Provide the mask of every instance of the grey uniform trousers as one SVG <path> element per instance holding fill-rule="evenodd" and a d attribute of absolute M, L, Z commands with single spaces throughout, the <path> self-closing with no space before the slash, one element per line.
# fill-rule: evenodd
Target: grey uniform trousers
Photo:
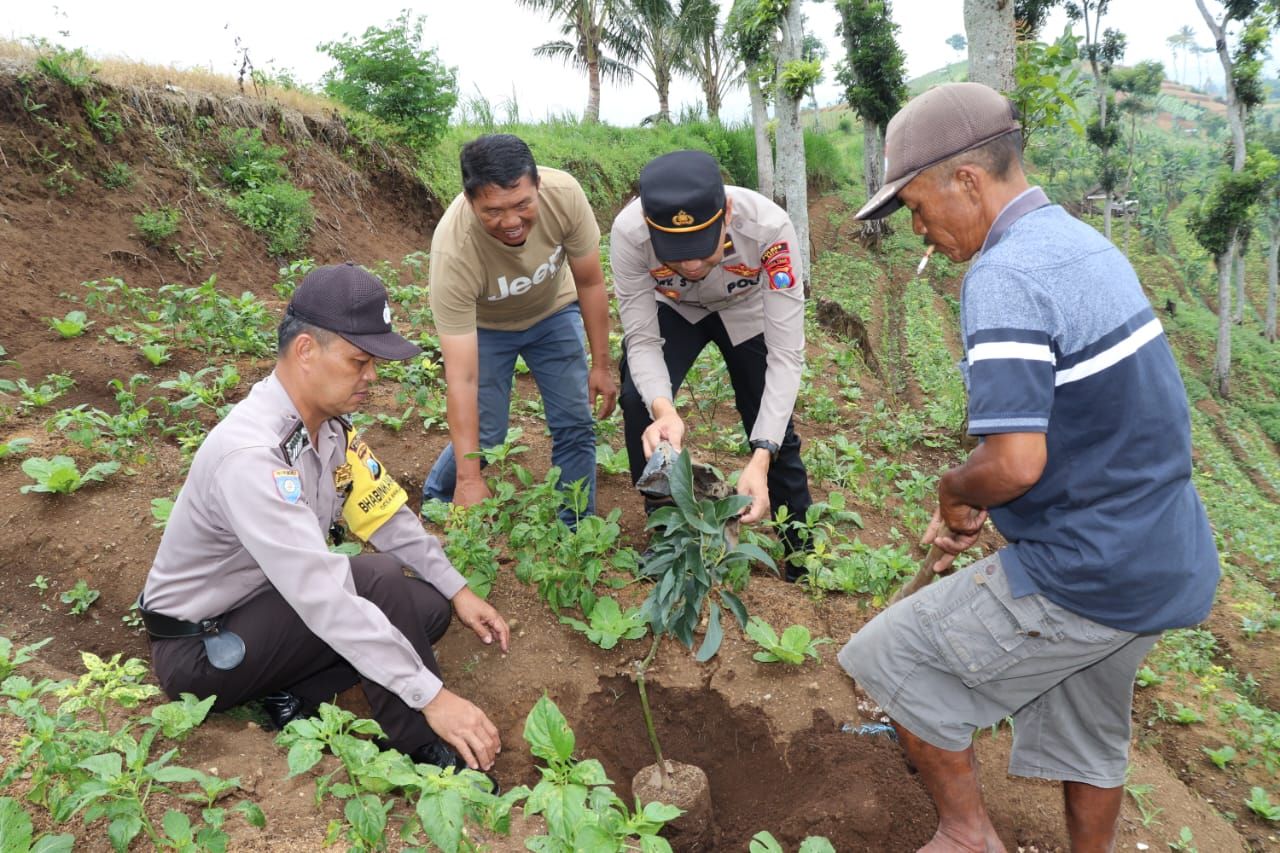
<path fill-rule="evenodd" d="M 217 695 L 213 710 L 220 711 L 277 691 L 288 690 L 312 707 L 361 682 L 375 720 L 382 726 L 390 746 L 407 753 L 438 740 L 420 711 L 407 705 L 394 693 L 362 676 L 344 659 L 308 629 L 293 608 L 272 587 L 225 615 L 222 629 L 236 632 L 246 643 L 245 660 L 233 670 L 218 670 L 209 664 L 200 636 L 151 641 L 153 665 L 163 690 L 174 700 L 184 691 L 202 698 Z M 431 672 L 441 674 L 431 646 L 445 634 L 452 616 L 451 603 L 431 585 L 414 576 L 407 576 L 400 561 L 391 555 L 371 554 L 350 558 L 356 593 L 377 605 L 408 640 Z"/>

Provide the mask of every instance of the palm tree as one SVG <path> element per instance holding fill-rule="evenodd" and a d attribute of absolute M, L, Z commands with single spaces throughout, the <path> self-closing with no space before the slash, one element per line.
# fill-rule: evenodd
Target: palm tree
<path fill-rule="evenodd" d="M 545 43 L 533 49 L 536 56 L 561 59 L 588 74 L 589 93 L 584 118 L 585 122 L 594 123 L 599 121 L 601 78 L 628 83 L 635 74 L 630 64 L 636 57 L 637 48 L 624 24 L 626 10 L 622 0 L 516 0 L 525 8 L 546 14 L 549 20 L 560 20 L 560 31 L 565 39 Z"/>
<path fill-rule="evenodd" d="M 719 110 L 725 94 L 743 83 L 742 62 L 728 47 L 718 21 L 719 10 L 715 0 L 682 0 L 679 15 L 688 35 L 689 42 L 685 56 L 688 72 L 700 83 L 706 104 L 707 118 L 712 121 L 719 121 Z"/>
<path fill-rule="evenodd" d="M 649 73 L 638 70 L 634 73 L 651 86 L 658 97 L 659 111 L 645 122 L 670 123 L 669 92 L 673 75 L 682 69 L 688 36 L 669 0 L 632 0 L 632 16 L 623 23 L 627 41 L 635 46 L 638 61 Z"/>
<path fill-rule="evenodd" d="M 1186 82 L 1186 60 L 1187 54 L 1195 44 L 1196 36 L 1195 30 L 1190 25 L 1185 25 L 1165 40 L 1172 50 L 1174 61 L 1174 69 L 1177 67 L 1177 55 L 1181 50 L 1183 58 L 1183 67 L 1180 82 Z"/>

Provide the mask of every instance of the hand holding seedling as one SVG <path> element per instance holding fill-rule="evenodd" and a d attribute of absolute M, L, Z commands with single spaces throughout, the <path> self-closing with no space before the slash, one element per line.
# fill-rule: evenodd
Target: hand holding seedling
<path fill-rule="evenodd" d="M 497 729 L 481 709 L 469 701 L 442 687 L 436 697 L 423 708 L 422 712 L 428 724 L 434 732 L 456 750 L 471 769 L 489 770 L 501 748 L 500 737 Z"/>
<path fill-rule="evenodd" d="M 770 461 L 768 451 L 756 450 L 740 474 L 737 487 L 737 494 L 751 498 L 751 503 L 742 513 L 739 521 L 750 524 L 769 516 L 770 504 L 767 479 Z"/>
<path fill-rule="evenodd" d="M 500 648 L 505 654 L 509 648 L 510 629 L 505 621 L 495 608 L 480 597 L 468 587 L 463 587 L 452 600 L 453 609 L 459 620 L 476 634 L 484 644 L 491 644 L 496 636 Z"/>
<path fill-rule="evenodd" d="M 665 441 L 669 443 L 675 451 L 679 452 L 682 448 L 685 426 L 671 401 L 661 397 L 653 402 L 652 409 L 655 421 L 644 431 L 642 438 L 645 457 L 651 457 L 658 445 Z"/>

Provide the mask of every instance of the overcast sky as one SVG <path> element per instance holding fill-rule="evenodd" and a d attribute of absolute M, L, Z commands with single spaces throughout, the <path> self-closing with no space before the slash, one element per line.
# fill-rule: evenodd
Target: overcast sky
<path fill-rule="evenodd" d="M 540 120 L 549 116 L 583 112 L 587 94 L 586 77 L 554 61 L 533 57 L 533 46 L 559 37 L 556 26 L 509 0 L 361 0 L 357 3 L 230 0 L 178 3 L 155 0 L 64 0 L 57 4 L 8 0 L 0 32 L 15 40 L 38 35 L 71 47 L 83 47 L 95 56 L 120 56 L 153 64 L 207 68 L 233 77 L 238 66 L 237 36 L 258 69 L 290 69 L 300 81 L 314 83 L 333 64 L 315 48 L 320 43 L 362 33 L 367 26 L 386 26 L 405 6 L 427 16 L 425 43 L 436 47 L 443 62 L 457 68 L 461 98 L 483 95 L 503 118 L 502 103 L 515 97 L 522 120 Z M 1209 46 L 1208 32 L 1193 0 L 1114 0 L 1103 25 L 1116 27 L 1129 38 L 1125 64 L 1151 58 L 1165 62 L 1167 76 L 1173 61 L 1165 39 L 1186 23 L 1196 30 L 1200 45 Z M 913 78 L 962 57 L 945 44 L 950 35 L 964 32 L 961 0 L 894 0 L 893 13 L 901 28 L 898 40 L 908 56 L 907 73 Z M 656 95 L 638 79 L 629 86 L 606 85 L 602 94 L 602 119 L 627 126 L 656 111 Z M 840 51 L 832 2 L 805 2 L 810 29 L 827 43 L 826 81 L 817 92 L 822 105 L 840 99 L 833 72 Z M 672 111 L 701 102 L 698 90 L 690 81 L 678 81 L 672 88 Z M 721 116 L 726 120 L 746 119 L 750 110 L 744 90 L 729 96 Z M 1058 36 L 1067 23 L 1059 10 L 1041 33 L 1045 40 Z M 1204 76 L 1222 74 L 1215 54 L 1205 54 L 1201 60 Z M 1187 60 L 1187 83 L 1198 81 L 1195 57 Z M 1212 12 L 1221 9 L 1217 0 L 1207 0 Z M 1269 60 L 1266 73 L 1275 75 L 1276 63 Z"/>

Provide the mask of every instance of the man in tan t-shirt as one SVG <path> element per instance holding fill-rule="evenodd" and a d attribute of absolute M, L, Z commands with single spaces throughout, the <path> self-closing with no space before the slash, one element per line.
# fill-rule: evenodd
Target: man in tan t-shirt
<path fill-rule="evenodd" d="M 464 190 L 453 201 L 436 228 L 431 246 L 430 299 L 444 360 L 451 442 L 436 461 L 424 483 L 423 496 L 470 506 L 490 496 L 474 452 L 502 444 L 508 429 L 510 395 L 516 356 L 522 357 L 540 389 L 552 438 L 552 463 L 560 468 L 562 490 L 580 481 L 587 495 L 583 507 L 564 506 L 559 517 L 572 527 L 580 514 L 595 513 L 595 447 L 592 403 L 601 397 L 600 418 L 612 413 L 618 391 L 610 370 L 608 300 L 599 253 L 600 232 L 584 193 L 572 175 L 536 166 L 530 148 L 515 135 L 497 134 L 478 138 L 464 146 L 460 156 Z M 592 354 L 589 371 L 584 351 L 584 330 Z"/>

